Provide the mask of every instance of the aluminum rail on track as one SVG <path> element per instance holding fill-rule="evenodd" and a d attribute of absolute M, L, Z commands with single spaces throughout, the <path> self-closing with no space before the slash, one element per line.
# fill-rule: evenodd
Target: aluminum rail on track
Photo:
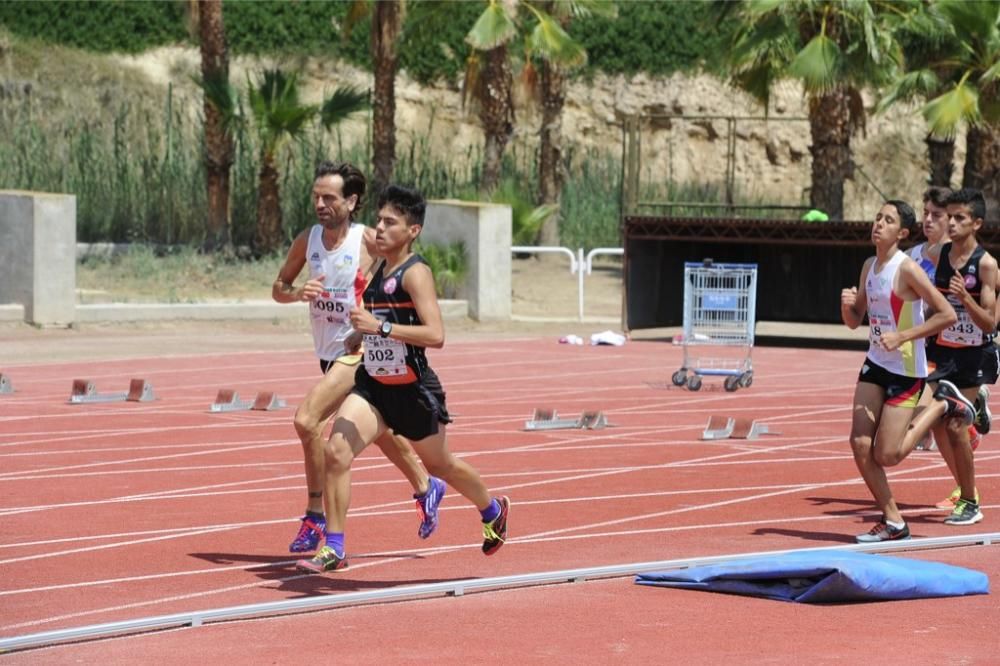
<path fill-rule="evenodd" d="M 1000 532 L 943 537 L 926 538 L 869 544 L 857 544 L 722 555 L 593 567 L 476 579 L 466 579 L 428 584 L 403 586 L 379 590 L 319 596 L 178 613 L 29 634 L 0 639 L 0 653 L 70 641 L 75 641 L 187 626 L 196 627 L 208 622 L 274 615 L 312 610 L 364 605 L 370 603 L 440 595 L 461 596 L 467 592 L 620 577 L 667 569 L 680 569 L 726 562 L 751 557 L 776 556 L 793 553 L 832 550 L 879 552 L 908 551 L 978 545 L 1000 544 Z"/>

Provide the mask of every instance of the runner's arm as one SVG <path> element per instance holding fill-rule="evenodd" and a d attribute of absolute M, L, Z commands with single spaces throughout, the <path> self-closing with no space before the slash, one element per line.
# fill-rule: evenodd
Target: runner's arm
<path fill-rule="evenodd" d="M 844 324 L 853 330 L 859 327 L 863 321 L 867 308 L 867 301 L 865 284 L 870 265 L 874 260 L 874 256 L 865 262 L 862 268 L 859 280 L 860 287 L 852 287 L 843 289 L 841 293 L 841 313 Z"/>
<path fill-rule="evenodd" d="M 393 324 L 389 338 L 417 346 L 428 348 L 442 348 L 444 343 L 444 327 L 431 270 L 426 264 L 418 263 L 409 268 L 403 276 L 403 288 L 411 297 L 419 319 L 424 323 L 416 325 Z M 350 319 L 355 329 L 364 333 L 377 334 L 381 322 L 369 311 L 359 307 L 352 309 Z"/>
<path fill-rule="evenodd" d="M 313 299 L 322 291 L 322 279 L 309 280 L 301 287 L 295 287 L 294 283 L 306 262 L 306 250 L 308 239 L 308 230 L 299 234 L 293 242 L 289 250 L 284 263 L 279 271 L 278 275 L 272 286 L 272 299 L 279 303 L 289 303 Z"/>
<path fill-rule="evenodd" d="M 968 312 L 974 324 L 988 334 L 995 328 L 995 316 L 996 293 L 998 274 L 997 262 L 990 254 L 985 253 L 979 263 L 979 277 L 981 285 L 981 291 L 979 301 L 972 297 L 964 288 L 964 284 L 956 284 L 956 288 L 951 293 L 960 299 Z"/>

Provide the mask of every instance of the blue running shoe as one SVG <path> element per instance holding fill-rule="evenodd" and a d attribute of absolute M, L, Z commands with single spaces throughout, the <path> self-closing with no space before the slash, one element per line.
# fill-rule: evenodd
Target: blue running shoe
<path fill-rule="evenodd" d="M 324 517 L 319 517 L 307 515 L 302 517 L 299 531 L 295 538 L 289 547 L 289 552 L 294 553 L 306 552 L 315 550 L 324 536 L 326 524 Z"/>
<path fill-rule="evenodd" d="M 434 532 L 438 524 L 438 508 L 446 492 L 446 484 L 440 479 L 430 476 L 428 483 L 428 491 L 422 496 L 415 496 L 417 509 L 421 520 L 417 535 L 422 539 L 426 539 Z"/>

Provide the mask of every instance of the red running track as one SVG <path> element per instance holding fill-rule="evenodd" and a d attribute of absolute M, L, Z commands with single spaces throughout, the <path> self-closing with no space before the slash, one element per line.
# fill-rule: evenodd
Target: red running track
<path fill-rule="evenodd" d="M 325 576 L 299 576 L 287 551 L 304 498 L 300 450 L 291 422 L 294 406 L 317 377 L 316 361 L 304 350 L 3 368 L 19 391 L 0 398 L 0 637 L 187 611 L 469 578 L 849 543 L 874 520 L 873 508 L 848 451 L 849 405 L 862 353 L 770 348 L 754 349 L 754 386 L 729 394 L 710 378 L 699 393 L 670 386 L 670 376 L 680 365 L 681 349 L 659 342 L 633 342 L 623 347 L 572 347 L 534 339 L 451 344 L 430 356 L 449 393 L 451 447 L 475 466 L 493 491 L 512 497 L 509 543 L 494 557 L 481 556 L 478 514 L 452 490 L 444 501 L 441 527 L 429 541 L 418 540 L 410 488 L 374 448 L 356 462 L 347 543 L 351 568 Z M 680 650 L 691 659 L 794 660 L 809 655 L 835 659 L 867 658 L 874 641 L 881 661 L 902 663 L 930 655 L 986 663 L 997 657 L 994 629 L 1000 613 L 990 596 L 820 607 L 635 586 L 628 578 L 350 608 L 24 651 L 7 657 L 39 663 L 121 661 L 136 653 L 188 664 L 235 655 L 257 664 L 281 661 L 328 644 L 332 655 L 357 663 L 418 661 L 438 655 L 450 662 L 513 660 L 595 663 L 668 660 Z M 986 521 L 974 527 L 952 529 L 933 505 L 952 488 L 946 469 L 936 452 L 918 452 L 891 472 L 891 481 L 916 538 L 992 531 L 1000 494 L 1000 449 L 987 437 L 976 458 Z M 121 390 L 134 375 L 150 380 L 159 399 L 153 403 L 66 404 L 72 378 L 90 377 L 101 391 Z M 523 423 L 536 406 L 557 408 L 562 416 L 602 408 L 612 425 L 606 430 L 523 432 Z M 780 432 L 752 441 L 700 441 L 710 414 L 754 417 Z M 208 405 L 223 385 L 249 398 L 258 390 L 274 390 L 292 406 L 276 412 L 208 413 Z M 913 556 L 977 568 L 997 580 L 1000 551 L 982 546 L 922 552 Z M 296 642 L 297 631 L 324 639 Z M 503 630 L 504 640 L 491 640 L 489 629 Z"/>

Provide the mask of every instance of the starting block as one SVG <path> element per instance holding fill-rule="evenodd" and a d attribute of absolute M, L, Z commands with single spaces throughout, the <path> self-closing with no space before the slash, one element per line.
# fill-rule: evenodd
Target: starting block
<path fill-rule="evenodd" d="M 724 416 L 711 415 L 702 435 L 703 440 L 739 439 L 756 440 L 761 434 L 781 434 L 771 430 L 767 424 L 760 423 L 753 419 L 728 417 Z"/>
<path fill-rule="evenodd" d="M 531 419 L 525 422 L 524 430 L 530 431 L 541 430 L 568 429 L 604 429 L 608 424 L 606 417 L 602 411 L 584 411 L 579 418 L 560 419 L 555 409 L 542 409 L 536 408 Z"/>
<path fill-rule="evenodd" d="M 72 384 L 71 395 L 68 402 L 72 404 L 118 402 L 148 402 L 156 399 L 154 394 L 152 385 L 144 379 L 131 379 L 128 391 L 108 393 L 98 393 L 93 382 L 86 379 L 75 379 Z"/>
<path fill-rule="evenodd" d="M 14 393 L 14 389 L 11 382 L 10 378 L 4 374 L 0 373 L 0 394 L 10 394 Z"/>
<path fill-rule="evenodd" d="M 284 408 L 287 404 L 272 392 L 258 392 L 253 400 L 241 400 L 237 392 L 231 389 L 220 389 L 217 394 L 215 402 L 210 405 L 209 411 L 214 413 L 252 410 L 257 411 L 270 411 Z"/>
<path fill-rule="evenodd" d="M 702 437 L 703 440 L 711 440 L 726 439 L 730 437 L 733 431 L 735 424 L 735 419 L 728 417 L 712 415 L 709 420 L 703 432 Z"/>

